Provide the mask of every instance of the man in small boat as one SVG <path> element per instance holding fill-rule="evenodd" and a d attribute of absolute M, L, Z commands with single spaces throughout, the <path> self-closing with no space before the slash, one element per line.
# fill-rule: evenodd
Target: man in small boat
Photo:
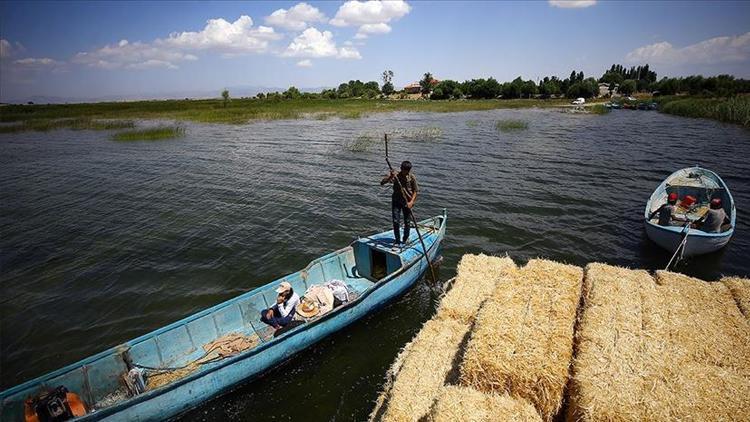
<path fill-rule="evenodd" d="M 300 302 L 299 296 L 294 292 L 290 283 L 285 281 L 280 284 L 276 291 L 278 294 L 275 305 L 270 308 L 261 311 L 261 321 L 271 326 L 277 330 L 290 323 L 294 316 L 296 307 Z"/>
<path fill-rule="evenodd" d="M 418 185 L 415 175 L 411 173 L 412 165 L 411 161 L 405 161 L 401 163 L 399 172 L 392 171 L 381 180 L 381 186 L 389 183 L 393 183 L 392 204 L 392 218 L 394 233 L 394 247 L 398 247 L 399 245 L 408 241 L 410 228 L 411 211 L 416 201 L 418 194 Z M 404 229 L 403 238 L 400 237 L 400 224 L 401 214 L 403 214 L 404 220 Z"/>
<path fill-rule="evenodd" d="M 722 201 L 718 198 L 713 198 L 710 203 L 709 209 L 706 214 L 694 223 L 693 226 L 694 227 L 708 233 L 719 233 L 723 224 L 731 222 L 728 217 L 722 206 Z"/>
<path fill-rule="evenodd" d="M 662 205 L 649 216 L 649 220 L 653 219 L 658 213 L 658 224 L 661 226 L 671 226 L 673 221 L 675 221 L 684 223 L 688 221 L 684 218 L 675 215 L 678 196 L 676 192 L 673 192 L 668 195 L 667 203 Z"/>

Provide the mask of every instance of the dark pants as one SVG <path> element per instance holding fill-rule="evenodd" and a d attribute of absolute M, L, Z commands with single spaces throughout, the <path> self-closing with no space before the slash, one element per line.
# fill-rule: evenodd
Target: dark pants
<path fill-rule="evenodd" d="M 400 227 L 401 213 L 404 217 L 404 228 L 403 243 L 408 242 L 410 227 L 410 221 L 412 218 L 412 211 L 401 201 L 392 201 L 392 218 L 395 242 L 399 242 L 401 240 L 399 228 Z"/>
<path fill-rule="evenodd" d="M 294 314 L 294 310 L 286 317 L 281 317 L 281 315 L 276 307 L 273 307 L 268 309 L 261 311 L 261 321 L 275 328 L 280 327 L 286 326 L 293 318 Z M 269 310 L 273 310 L 273 317 L 269 319 L 266 314 Z"/>

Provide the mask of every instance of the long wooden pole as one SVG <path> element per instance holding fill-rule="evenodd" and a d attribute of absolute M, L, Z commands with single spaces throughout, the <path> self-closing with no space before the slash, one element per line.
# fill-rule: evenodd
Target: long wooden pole
<path fill-rule="evenodd" d="M 410 213 L 413 224 L 414 222 L 415 229 L 418 235 L 419 240 L 423 249 L 423 255 L 427 261 L 432 277 L 433 281 L 437 281 L 437 279 L 435 271 L 431 261 L 429 258 L 425 244 L 423 238 L 419 229 L 418 224 L 414 215 L 413 210 L 410 209 Z M 402 198 L 406 202 L 408 202 L 406 193 L 405 189 L 402 185 L 397 175 L 394 177 L 395 181 L 398 185 Z M 389 159 L 388 152 L 388 143 L 387 134 L 384 134 L 385 149 L 386 161 L 388 166 L 391 171 L 394 171 Z M 400 239 L 394 239 L 397 241 Z"/>

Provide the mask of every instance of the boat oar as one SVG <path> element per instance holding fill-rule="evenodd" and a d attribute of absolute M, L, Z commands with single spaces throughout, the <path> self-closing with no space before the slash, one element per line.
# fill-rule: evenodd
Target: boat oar
<path fill-rule="evenodd" d="M 437 281 L 436 274 L 431 261 L 429 258 L 425 244 L 417 223 L 413 210 L 410 210 L 410 215 L 423 250 L 423 255 L 427 262 L 432 276 L 433 281 Z M 408 202 L 407 198 L 408 196 L 397 175 L 393 177 L 399 188 L 403 201 Z M 394 170 L 390 162 L 388 152 L 388 143 L 387 134 L 384 134 L 385 150 L 385 156 L 387 164 L 392 173 Z"/>

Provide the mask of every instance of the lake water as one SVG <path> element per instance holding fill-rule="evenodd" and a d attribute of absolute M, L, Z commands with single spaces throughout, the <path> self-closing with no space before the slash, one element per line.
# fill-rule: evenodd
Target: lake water
<path fill-rule="evenodd" d="M 0 135 L 0 249 L 2 326 L 0 388 L 4 389 L 147 332 L 304 267 L 313 258 L 347 245 L 354 237 L 390 227 L 389 189 L 377 183 L 386 170 L 381 139 L 383 131 L 394 133 L 389 151 L 394 162 L 411 159 L 422 190 L 415 212 L 418 218 L 438 214 L 446 207 L 449 216 L 441 278 L 450 279 L 461 256 L 466 253 L 508 254 L 520 264 L 535 256 L 581 265 L 594 261 L 648 269 L 664 268 L 670 255 L 647 240 L 642 222 L 644 204 L 657 185 L 675 169 L 698 164 L 717 171 L 731 188 L 738 210 L 736 235 L 725 250 L 681 263 L 676 270 L 705 279 L 715 279 L 724 274 L 750 276 L 750 230 L 750 130 L 713 121 L 681 118 L 652 112 L 619 110 L 603 116 L 567 114 L 548 110 L 498 110 L 449 114 L 411 113 L 379 114 L 357 120 L 304 120 L 267 122 L 236 126 L 186 124 L 185 138 L 156 142 L 113 143 L 108 132 L 70 131 Z M 184 415 L 185 420 L 247 420 L 252 419 L 365 420 L 384 380 L 384 373 L 399 350 L 434 312 L 439 290 L 421 283 L 383 310 L 326 339 L 274 371 Z M 508 118 L 528 120 L 528 130 L 506 133 L 495 130 L 495 121 Z M 437 140 L 410 136 L 427 127 L 443 129 Z"/>

